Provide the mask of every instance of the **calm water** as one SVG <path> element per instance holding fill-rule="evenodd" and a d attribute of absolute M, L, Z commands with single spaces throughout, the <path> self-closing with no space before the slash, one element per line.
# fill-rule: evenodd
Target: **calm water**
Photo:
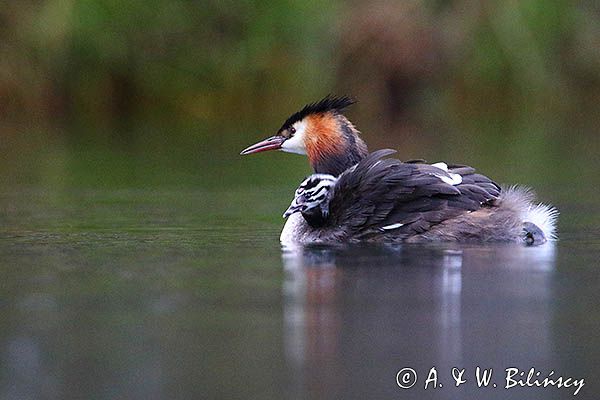
<path fill-rule="evenodd" d="M 586 378 L 577 398 L 594 398 L 599 389 L 600 329 L 599 289 L 600 223 L 592 198 L 566 198 L 561 191 L 546 190 L 545 199 L 561 199 L 560 242 L 534 248 L 507 245 L 465 246 L 451 245 L 330 248 L 317 247 L 282 251 L 277 240 L 283 221 L 280 217 L 292 193 L 289 185 L 204 188 L 141 185 L 136 189 L 73 184 L 53 179 L 43 184 L 6 184 L 0 194 L 0 316 L 0 399 L 181 399 L 194 398 L 255 399 L 476 398 L 501 399 L 541 398 L 554 399 L 571 398 L 575 388 L 503 389 L 506 368 L 535 369 L 543 380 L 553 369 L 556 376 Z M 401 390 L 396 383 L 396 373 L 407 366 L 418 372 L 418 383 L 410 390 Z M 498 387 L 476 388 L 475 367 L 494 368 L 492 380 Z M 442 388 L 423 389 L 429 369 L 435 366 Z M 465 368 L 466 383 L 455 389 L 450 368 Z"/>

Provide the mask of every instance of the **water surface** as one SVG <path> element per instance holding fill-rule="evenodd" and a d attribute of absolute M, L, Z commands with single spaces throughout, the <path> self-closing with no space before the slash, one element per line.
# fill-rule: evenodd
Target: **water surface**
<path fill-rule="evenodd" d="M 544 377 L 549 373 L 586 379 L 579 398 L 589 398 L 598 392 L 600 311 L 598 305 L 600 238 L 593 196 L 574 198 L 552 188 L 544 190 L 544 198 L 556 199 L 561 211 L 559 242 L 534 248 L 511 245 L 443 245 L 312 247 L 283 251 L 278 242 L 283 212 L 293 193 L 293 181 L 287 184 L 289 171 L 270 183 L 248 184 L 259 171 L 251 170 L 231 185 L 214 183 L 234 175 L 230 169 L 209 178 L 216 170 L 197 174 L 198 184 L 165 185 L 146 180 L 138 184 L 110 182 L 91 185 L 88 180 L 102 176 L 86 164 L 109 165 L 103 157 L 76 158 L 79 171 L 67 160 L 66 175 L 44 170 L 46 179 L 22 177 L 13 169 L 0 194 L 0 316 L 0 399 L 150 399 L 225 398 L 229 399 L 336 398 L 353 399 L 376 398 L 488 398 L 492 399 L 571 398 L 574 389 L 501 389 L 505 367 L 536 368 Z M 492 368 L 498 388 L 477 388 L 473 380 L 475 367 Z M 396 373 L 407 366 L 416 370 L 420 381 L 410 390 L 401 390 L 396 383 Z M 153 163 L 133 160 L 111 169 L 161 172 Z M 423 390 L 425 376 L 435 365 L 442 388 Z M 468 382 L 456 389 L 450 374 L 451 367 L 465 368 Z M 169 167 L 159 180 L 174 174 L 174 164 Z"/>

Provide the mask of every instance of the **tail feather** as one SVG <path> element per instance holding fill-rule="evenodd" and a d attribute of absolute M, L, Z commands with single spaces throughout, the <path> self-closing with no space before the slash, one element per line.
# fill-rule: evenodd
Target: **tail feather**
<path fill-rule="evenodd" d="M 557 228 L 556 228 L 559 212 L 555 207 L 548 205 L 536 202 L 534 193 L 531 189 L 519 186 L 512 186 L 504 189 L 501 193 L 499 200 L 503 205 L 511 208 L 518 212 L 524 223 L 527 222 L 534 224 L 540 228 L 547 240 L 557 240 Z"/>

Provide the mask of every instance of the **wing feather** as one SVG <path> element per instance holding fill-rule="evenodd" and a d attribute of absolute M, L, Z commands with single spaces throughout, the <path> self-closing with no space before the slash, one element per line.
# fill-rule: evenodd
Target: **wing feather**
<path fill-rule="evenodd" d="M 383 149 L 372 153 L 356 165 L 343 173 L 339 178 L 334 188 L 334 194 L 330 202 L 328 223 L 332 226 L 347 226 L 356 237 L 384 231 L 383 227 L 391 226 L 398 227 L 390 230 L 395 235 L 411 235 L 425 232 L 433 226 L 468 211 L 474 211 L 485 206 L 497 198 L 500 193 L 500 188 L 496 183 L 467 166 L 451 165 L 448 172 L 428 164 L 416 163 L 404 163 L 398 160 L 384 157 L 394 154 L 395 150 Z M 454 185 L 444 182 L 441 177 L 451 177 L 450 173 L 462 176 L 462 183 Z"/>

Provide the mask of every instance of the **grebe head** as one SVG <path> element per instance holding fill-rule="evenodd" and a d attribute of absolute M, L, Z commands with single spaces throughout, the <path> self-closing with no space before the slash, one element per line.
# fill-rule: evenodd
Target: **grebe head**
<path fill-rule="evenodd" d="M 317 102 L 309 104 L 289 117 L 275 135 L 251 146 L 242 151 L 241 155 L 256 153 L 271 150 L 279 150 L 292 153 L 307 155 L 310 163 L 316 173 L 330 174 L 336 176 L 357 163 L 368 154 L 367 147 L 360 137 L 359 132 L 354 126 L 342 113 L 345 108 L 353 104 L 353 100 L 347 97 L 336 97 L 328 96 Z"/>
<path fill-rule="evenodd" d="M 286 218 L 296 212 L 301 212 L 307 222 L 313 227 L 320 226 L 327 218 L 329 214 L 329 204 L 332 197 L 337 178 L 332 175 L 326 174 L 313 174 L 304 180 L 295 192 L 295 196 L 291 204 L 282 216 Z"/>

